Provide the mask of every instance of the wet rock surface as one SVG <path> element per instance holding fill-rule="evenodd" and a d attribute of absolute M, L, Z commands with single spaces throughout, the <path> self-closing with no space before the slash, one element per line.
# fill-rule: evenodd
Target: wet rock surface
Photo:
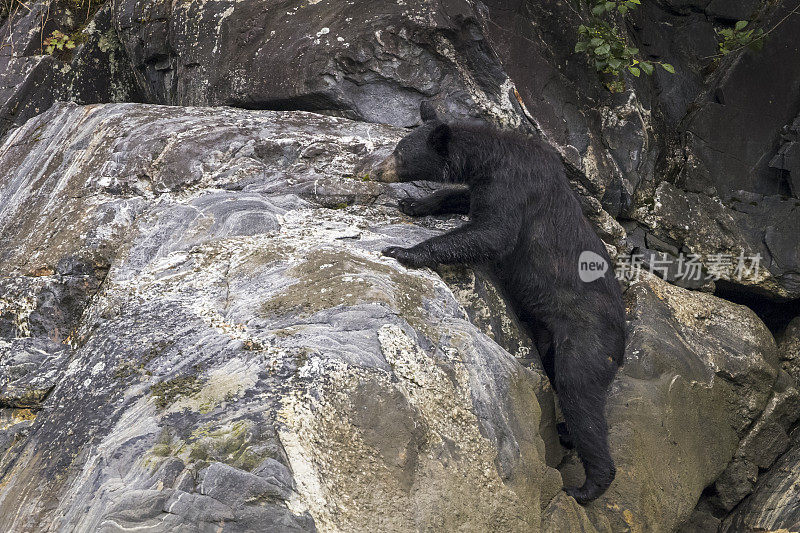
<path fill-rule="evenodd" d="M 496 114 L 501 107 L 508 107 L 498 118 L 520 121 L 510 110 L 507 78 L 482 34 L 473 3 L 462 0 L 448 0 L 434 4 L 414 0 L 407 2 L 375 1 L 344 4 L 336 2 L 247 2 L 221 1 L 206 3 L 141 2 L 129 0 L 114 3 L 115 25 L 137 72 L 137 77 L 149 101 L 175 105 L 231 105 L 260 109 L 303 109 L 404 126 L 417 125 L 419 101 L 426 99 L 440 100 L 454 116 L 465 117 Z"/>

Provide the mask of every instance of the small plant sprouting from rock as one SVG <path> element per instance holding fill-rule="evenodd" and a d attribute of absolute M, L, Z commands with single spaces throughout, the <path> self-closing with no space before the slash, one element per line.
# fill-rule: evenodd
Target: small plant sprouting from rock
<path fill-rule="evenodd" d="M 42 44 L 44 49 L 47 54 L 52 54 L 57 51 L 62 52 L 74 49 L 76 45 L 75 41 L 69 36 L 58 30 L 54 30 L 50 36 L 44 40 Z"/>
<path fill-rule="evenodd" d="M 610 92 L 622 92 L 626 87 L 622 74 L 626 71 L 638 78 L 642 72 L 650 76 L 658 65 L 671 74 L 675 72 L 674 67 L 668 63 L 641 60 L 638 55 L 640 49 L 628 45 L 614 20 L 614 15 L 624 16 L 641 4 L 641 0 L 587 0 L 592 3 L 590 23 L 578 26 L 579 38 L 574 51 L 585 53 L 597 71 L 609 78 L 605 83 Z"/>
<path fill-rule="evenodd" d="M 156 384 L 151 387 L 151 394 L 155 399 L 155 403 L 158 408 L 162 409 L 166 407 L 182 396 L 190 396 L 199 392 L 202 388 L 202 384 L 196 375 L 184 375 Z"/>
<path fill-rule="evenodd" d="M 761 28 L 755 28 L 750 21 L 743 20 L 737 21 L 733 28 L 727 28 L 715 30 L 720 40 L 718 44 L 719 52 L 718 54 L 704 58 L 717 60 L 726 55 L 748 48 L 754 51 L 760 51 L 764 46 L 766 37 L 784 23 L 791 17 L 800 11 L 800 4 L 798 4 L 769 29 L 765 31 Z"/>
<path fill-rule="evenodd" d="M 726 55 L 731 52 L 742 49 L 746 47 L 757 52 L 763 48 L 765 33 L 763 29 L 755 28 L 746 29 L 750 21 L 739 20 L 733 28 L 726 28 L 715 31 L 721 39 L 719 43 L 719 51 L 721 55 Z"/>
<path fill-rule="evenodd" d="M 733 51 L 747 47 L 755 51 L 762 50 L 764 43 L 764 37 L 765 33 L 763 29 L 757 28 L 746 29 L 750 21 L 737 21 L 734 28 L 726 28 L 721 30 L 717 30 L 717 33 L 722 39 L 719 44 L 719 49 L 721 54 L 725 55 Z"/>

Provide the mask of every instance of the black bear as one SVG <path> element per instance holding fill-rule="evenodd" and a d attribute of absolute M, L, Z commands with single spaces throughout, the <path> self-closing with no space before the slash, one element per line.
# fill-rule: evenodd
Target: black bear
<path fill-rule="evenodd" d="M 533 338 L 548 377 L 558 397 L 568 433 L 584 466 L 586 478 L 584 486 L 564 489 L 581 504 L 587 503 L 604 493 L 615 477 L 616 469 L 608 447 L 605 407 L 608 388 L 624 358 L 625 314 L 621 291 L 605 247 L 581 212 L 579 202 L 568 183 L 562 162 L 554 151 L 538 140 L 476 124 L 449 124 L 439 119 L 430 105 L 424 102 L 420 109 L 423 124 L 401 140 L 391 155 L 376 169 L 376 178 L 383 182 L 422 180 L 454 183 L 468 186 L 441 190 L 421 200 L 401 199 L 400 208 L 407 215 L 420 216 L 448 213 L 469 214 L 469 220 L 463 226 L 408 248 L 390 247 L 382 251 L 410 268 L 455 263 L 479 265 L 489 269 Z"/>

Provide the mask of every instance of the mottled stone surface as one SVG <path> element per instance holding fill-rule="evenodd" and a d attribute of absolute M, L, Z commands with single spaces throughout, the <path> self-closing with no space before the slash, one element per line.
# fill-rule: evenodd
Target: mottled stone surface
<path fill-rule="evenodd" d="M 85 106 L 62 104 L 10 134 L 0 151 L 0 165 L 11 170 L 0 181 L 0 258 L 7 288 L 0 309 L 0 458 L 0 527 L 4 530 L 168 530 L 219 527 L 226 531 L 412 531 L 427 529 L 482 531 L 671 531 L 689 517 L 704 488 L 717 479 L 748 442 L 771 442 L 769 428 L 784 415 L 776 388 L 778 356 L 771 334 L 748 308 L 647 277 L 627 288 L 630 322 L 626 365 L 613 387 L 609 408 L 612 450 L 618 465 L 618 478 L 604 497 L 583 509 L 561 492 L 562 481 L 577 482 L 582 474 L 574 456 L 558 446 L 556 400 L 535 364 L 535 351 L 489 280 L 467 269 L 408 270 L 378 253 L 385 245 L 415 242 L 462 222 L 460 217 L 405 218 L 394 207 L 399 196 L 423 194 L 426 186 L 377 184 L 354 170 L 388 152 L 404 132 L 396 128 L 305 113 L 126 105 Z M 769 457 L 742 451 L 756 465 L 773 460 Z"/>
<path fill-rule="evenodd" d="M 584 3 L 523 0 L 359 1 L 310 0 L 106 1 L 36 0 L 0 5 L 0 530 L 374 531 L 378 530 L 697 531 L 797 528 L 797 423 L 800 370 L 800 248 L 797 14 L 769 34 L 764 51 L 734 53 L 717 62 L 715 31 L 743 19 L 767 30 L 794 7 L 793 3 L 755 0 L 661 0 L 644 3 L 626 18 L 627 36 L 647 59 L 671 62 L 678 73 L 626 79 L 625 91 L 614 95 L 574 46 L 588 9 Z M 386 186 L 368 180 L 372 169 L 417 120 L 421 100 L 430 100 L 446 117 L 478 119 L 539 136 L 560 152 L 585 213 L 613 254 L 642 253 L 645 263 L 696 253 L 707 275 L 721 253 L 733 262 L 695 283 L 667 271 L 667 281 L 706 293 L 691 292 L 648 277 L 627 287 L 630 318 L 627 363 L 613 387 L 608 411 L 618 479 L 604 498 L 583 509 L 559 490 L 562 481 L 579 482 L 582 469 L 557 438 L 558 403 L 538 368 L 537 353 L 487 276 L 464 267 L 409 272 L 377 252 L 388 244 L 411 244 L 462 222 L 460 216 L 409 220 L 394 209 L 398 198 L 430 193 L 432 184 Z M 126 105 L 77 107 L 57 100 L 220 106 L 326 114 Z M 43 55 L 42 41 L 56 29 L 77 42 L 74 51 Z M 736 274 L 738 256 L 761 255 L 760 270 Z M 777 340 L 748 309 L 713 296 L 714 292 L 757 308 Z"/>
<path fill-rule="evenodd" d="M 752 495 L 742 502 L 725 521 L 720 528 L 721 532 L 730 533 L 744 531 L 794 531 L 800 528 L 800 466 L 800 433 L 796 430 L 793 437 L 791 450 L 782 456 L 770 470 L 760 478 Z"/>
<path fill-rule="evenodd" d="M 795 317 L 787 326 L 781 337 L 779 345 L 779 354 L 782 368 L 788 372 L 794 379 L 796 383 L 800 384 L 800 317 Z"/>
<path fill-rule="evenodd" d="M 347 175 L 360 157 L 396 141 L 400 133 L 390 128 L 307 114 L 153 107 L 129 105 L 82 107 L 63 105 L 13 133 L 0 153 L 4 167 L 16 169 L 3 178 L 3 272 L 49 271 L 64 257 L 90 257 L 108 266 L 108 273 L 80 310 L 78 331 L 69 339 L 68 365 L 42 363 L 28 372 L 40 376 L 57 368 L 54 388 L 19 437 L 19 420 L 2 462 L 1 518 L 3 530 L 95 530 L 203 528 L 224 525 L 225 531 L 363 531 L 466 527 L 473 530 L 539 530 L 543 513 L 560 512 L 586 522 L 586 514 L 571 500 L 550 504 L 562 487 L 558 471 L 546 465 L 537 395 L 542 380 L 477 328 L 443 280 L 429 271 L 408 271 L 378 253 L 387 244 L 423 238 L 436 228 L 411 225 L 393 209 L 378 204 L 401 192 Z M 338 195 L 349 188 L 359 205 L 326 207 L 334 184 Z M 46 222 L 51 233 L 20 250 L 16 242 Z M 12 294 L 8 314 L 14 324 L 30 319 Z M 32 335 L 19 327 L 6 333 L 10 343 L 20 343 Z M 31 128 L 40 130 L 40 140 L 22 144 Z M 39 217 L 14 216 L 34 210 Z"/>

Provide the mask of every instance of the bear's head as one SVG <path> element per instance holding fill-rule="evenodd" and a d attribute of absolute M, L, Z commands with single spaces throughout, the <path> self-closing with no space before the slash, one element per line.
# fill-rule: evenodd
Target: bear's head
<path fill-rule="evenodd" d="M 443 181 L 445 178 L 451 133 L 451 127 L 439 118 L 431 105 L 424 100 L 420 106 L 420 115 L 423 121 L 422 125 L 416 128 L 399 142 L 392 154 L 377 167 L 374 173 L 375 180 L 383 182 L 432 181 Z"/>

